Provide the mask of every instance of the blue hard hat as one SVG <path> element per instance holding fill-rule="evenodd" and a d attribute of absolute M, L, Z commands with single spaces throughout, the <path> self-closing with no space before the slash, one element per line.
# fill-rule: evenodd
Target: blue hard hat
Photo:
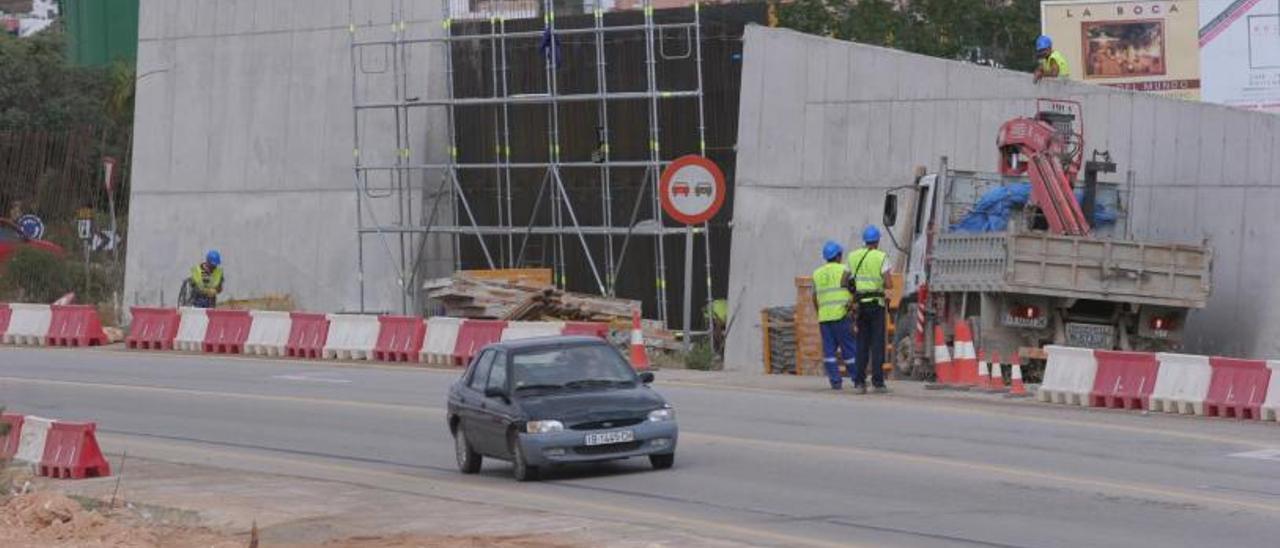
<path fill-rule="evenodd" d="M 209 250 L 206 255 L 206 262 L 215 267 L 219 266 L 221 262 L 221 256 L 219 250 Z"/>
<path fill-rule="evenodd" d="M 831 261 L 837 258 L 843 253 L 843 249 L 841 245 L 833 241 L 828 240 L 824 245 L 822 252 L 824 260 Z"/>
<path fill-rule="evenodd" d="M 876 243 L 880 241 L 880 230 L 874 225 L 868 225 L 864 230 L 862 234 L 862 238 L 865 243 Z"/>
<path fill-rule="evenodd" d="M 1052 41 L 1050 37 L 1046 35 L 1040 35 L 1036 40 L 1035 47 L 1037 51 L 1041 51 L 1046 50 L 1052 48 Z"/>

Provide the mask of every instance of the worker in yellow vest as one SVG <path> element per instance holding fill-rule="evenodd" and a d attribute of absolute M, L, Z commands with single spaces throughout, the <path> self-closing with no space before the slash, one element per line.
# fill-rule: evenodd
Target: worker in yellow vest
<path fill-rule="evenodd" d="M 204 262 L 193 267 L 191 271 L 190 282 L 193 293 L 192 298 L 192 306 L 199 308 L 215 308 L 217 297 L 223 291 L 224 275 L 220 265 L 221 261 L 220 252 L 216 250 L 210 250 L 207 254 Z"/>
<path fill-rule="evenodd" d="M 884 252 L 879 249 L 880 231 L 875 225 L 868 225 L 862 235 L 865 246 L 851 253 L 848 262 L 854 285 L 853 294 L 856 318 L 857 350 L 853 379 L 856 391 L 861 394 L 867 393 L 866 378 L 869 368 L 872 379 L 873 388 L 876 393 L 889 393 L 885 383 L 882 365 L 885 358 L 886 319 L 885 306 L 885 291 L 893 286 L 889 275 L 891 267 Z"/>
<path fill-rule="evenodd" d="M 842 389 L 842 380 L 837 353 L 843 358 L 847 370 L 851 377 L 854 371 L 855 347 L 851 311 L 852 294 L 849 290 L 850 272 L 842 261 L 843 249 L 837 242 L 827 241 L 821 252 L 826 263 L 814 271 L 812 299 L 818 316 L 824 359 L 823 363 L 832 390 Z"/>
<path fill-rule="evenodd" d="M 1038 83 L 1042 78 L 1056 78 L 1067 79 L 1070 75 L 1070 69 L 1064 55 L 1053 48 L 1052 40 L 1049 36 L 1041 35 L 1036 39 L 1036 54 L 1038 65 L 1034 72 L 1034 82 Z"/>

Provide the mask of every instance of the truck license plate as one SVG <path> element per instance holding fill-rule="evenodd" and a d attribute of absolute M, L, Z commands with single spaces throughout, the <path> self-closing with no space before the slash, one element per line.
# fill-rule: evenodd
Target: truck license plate
<path fill-rule="evenodd" d="M 633 430 L 623 430 L 621 431 L 615 431 L 587 434 L 585 437 L 585 445 L 592 446 L 631 442 L 636 438 Z"/>
<path fill-rule="evenodd" d="M 1114 347 L 1115 331 L 1113 326 L 1093 324 L 1075 323 L 1067 323 L 1066 328 L 1066 341 L 1069 346 L 1108 350 Z"/>

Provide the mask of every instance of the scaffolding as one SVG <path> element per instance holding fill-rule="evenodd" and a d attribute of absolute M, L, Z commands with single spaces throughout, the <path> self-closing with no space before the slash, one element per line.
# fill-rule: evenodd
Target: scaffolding
<path fill-rule="evenodd" d="M 659 180 L 662 170 L 681 154 L 706 154 L 702 45 L 701 6 L 694 3 L 690 19 L 658 22 L 651 0 L 641 2 L 642 22 L 630 23 L 608 16 L 605 0 L 589 0 L 577 25 L 557 26 L 556 0 L 442 0 L 442 30 L 416 36 L 407 23 L 406 0 L 391 0 L 391 27 L 356 22 L 356 0 L 349 0 L 355 136 L 353 168 L 357 203 L 360 304 L 365 309 L 366 240 L 373 239 L 395 268 L 403 312 L 420 312 L 423 265 L 430 236 L 450 238 L 455 270 L 462 268 L 463 240 L 477 243 L 486 268 L 521 268 L 548 254 L 556 285 L 565 289 L 569 253 L 585 258 L 592 291 L 614 297 L 623 271 L 641 275 L 641 264 L 623 270 L 632 240 L 649 239 L 654 247 L 653 296 L 659 321 L 668 322 L 667 239 L 684 234 L 689 255 L 695 234 L 702 238 L 706 267 L 706 296 L 710 302 L 712 275 L 709 225 L 690 227 L 668 225 L 660 211 Z M 663 150 L 662 108 L 676 101 L 696 101 L 696 150 Z M 626 158 L 616 152 L 609 114 L 621 106 L 646 110 L 647 153 Z M 414 48 L 424 45 L 439 47 L 443 54 L 428 59 L 444 64 L 442 97 L 416 96 L 408 72 L 419 64 Z M 535 43 L 542 52 L 543 89 L 514 91 L 510 73 L 517 68 L 508 57 L 518 45 L 526 50 Z M 540 151 L 514 150 L 513 117 L 532 109 L 546 110 L 546 135 Z M 376 112 L 391 113 L 393 137 L 379 136 L 396 151 L 373 161 L 363 148 L 369 115 Z M 470 60 L 474 69 L 478 51 L 488 56 L 488 93 L 464 93 L 456 80 L 455 63 Z M 421 127 L 421 109 L 442 111 L 444 152 L 434 156 L 410 145 L 433 129 Z M 626 34 L 643 41 L 643 66 L 609 66 L 610 40 Z M 689 89 L 662 89 L 658 80 L 664 61 L 692 63 L 697 85 Z M 473 150 L 460 153 L 459 123 L 474 131 L 482 124 L 492 125 L 492 149 L 478 158 Z M 588 158 L 562 157 L 564 131 L 595 131 L 597 145 Z M 561 66 L 561 52 L 566 39 L 595 48 L 590 69 Z M 568 180 L 599 195 L 598 211 L 589 213 L 599 222 L 584 223 Z M 610 71 L 645 71 L 641 89 L 609 89 Z M 593 70 L 594 90 L 562 90 L 561 81 L 573 70 Z M 527 218 L 517 218 L 519 184 L 540 180 Z M 595 104 L 595 116 L 566 120 L 561 110 L 572 104 Z M 626 173 L 639 186 L 630 205 L 614 194 Z M 378 97 L 359 82 L 375 74 L 394 88 Z M 491 121 L 477 115 L 460 120 L 458 110 L 478 107 L 492 111 Z M 493 213 L 492 222 L 478 222 L 478 209 Z M 540 10 L 541 28 L 526 17 Z M 614 209 L 630 210 L 629 217 L 618 219 Z M 479 185 L 484 185 L 484 201 L 475 197 Z M 395 207 L 375 206 L 378 200 L 389 200 Z M 549 239 L 550 250 L 534 244 Z M 639 219 L 642 208 L 653 217 Z M 472 181 L 483 172 L 485 182 Z"/>

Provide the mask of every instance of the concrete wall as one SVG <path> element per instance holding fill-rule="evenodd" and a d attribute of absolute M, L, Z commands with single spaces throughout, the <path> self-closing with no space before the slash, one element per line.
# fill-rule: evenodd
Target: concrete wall
<path fill-rule="evenodd" d="M 995 131 L 1008 118 L 1033 114 L 1037 96 L 1082 101 L 1086 149 L 1110 150 L 1121 174 L 1133 169 L 1136 179 L 1131 217 L 1136 237 L 1170 241 L 1197 241 L 1207 237 L 1215 252 L 1214 291 L 1209 307 L 1192 315 L 1187 346 L 1193 351 L 1280 358 L 1280 290 L 1274 280 L 1280 265 L 1280 225 L 1273 220 L 1280 207 L 1279 117 L 1071 82 L 1032 83 L 1030 75 L 960 63 L 763 27 L 751 27 L 746 31 L 729 297 L 735 321 L 729 334 L 726 367 L 758 372 L 761 358 L 760 308 L 795 302 L 794 276 L 808 274 L 820 263 L 820 244 L 829 237 L 856 246 L 856 231 L 878 219 L 885 189 L 909 183 L 914 165 L 937 166 L 940 156 L 949 156 L 952 166 L 991 171 L 996 168 Z"/>
<path fill-rule="evenodd" d="M 125 302 L 147 304 L 173 303 L 182 279 L 208 248 L 221 249 L 228 278 L 228 298 L 289 294 L 301 308 L 325 311 L 359 309 L 361 298 L 357 277 L 356 192 L 351 168 L 353 155 L 352 74 L 348 24 L 354 18 L 362 39 L 389 38 L 395 0 L 353 0 L 355 15 L 349 19 L 348 0 L 142 0 L 140 15 L 135 132 Z M 400 310 L 401 300 L 396 281 L 400 240 L 382 242 L 376 234 L 365 238 L 366 309 Z M 409 96 L 436 97 L 443 95 L 443 48 L 421 46 L 410 52 Z M 390 162 L 395 156 L 395 123 L 389 111 L 361 117 L 362 157 L 367 162 Z M 391 99 L 393 88 L 388 56 L 375 51 L 362 57 L 357 93 L 362 100 Z M 445 151 L 440 112 L 417 112 L 409 136 L 416 161 Z M 407 35 L 440 34 L 440 6 L 433 2 L 404 2 Z M 395 198 L 374 199 L 362 213 L 390 225 L 401 212 Z M 453 257 L 447 246 L 433 240 L 427 249 L 432 273 L 450 271 Z M 417 206 L 406 218 L 424 215 Z"/>

